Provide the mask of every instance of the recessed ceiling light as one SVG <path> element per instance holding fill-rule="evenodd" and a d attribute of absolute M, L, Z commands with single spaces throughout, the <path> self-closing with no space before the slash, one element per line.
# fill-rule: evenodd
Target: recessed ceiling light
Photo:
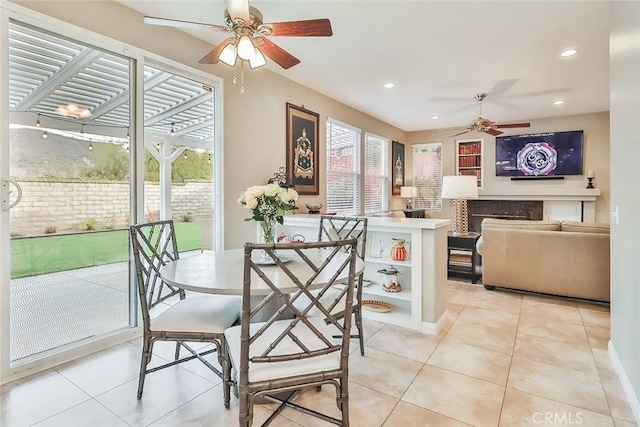
<path fill-rule="evenodd" d="M 433 115 L 431 118 L 435 120 L 435 119 L 439 119 L 441 117 L 437 115 Z"/>
<path fill-rule="evenodd" d="M 553 104 L 557 106 L 565 104 L 564 103 L 564 101 L 562 100 L 555 100 Z"/>
<path fill-rule="evenodd" d="M 392 88 L 396 85 L 393 83 L 387 83 L 382 86 L 385 88 Z"/>
<path fill-rule="evenodd" d="M 560 55 L 562 57 L 569 57 L 574 55 L 577 53 L 577 49 L 571 48 L 570 49 L 566 49 L 561 52 Z"/>

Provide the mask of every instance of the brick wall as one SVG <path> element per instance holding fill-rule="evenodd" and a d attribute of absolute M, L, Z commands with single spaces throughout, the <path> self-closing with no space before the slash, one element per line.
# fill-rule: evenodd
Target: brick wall
<path fill-rule="evenodd" d="M 54 227 L 57 233 L 85 229 L 88 222 L 96 221 L 104 226 L 116 228 L 129 226 L 129 182 L 59 182 L 30 180 L 18 182 L 23 190 L 22 201 L 11 210 L 11 232 L 20 235 L 33 235 L 44 234 L 47 228 Z M 193 218 L 200 216 L 210 216 L 213 203 L 213 191 L 211 182 L 189 182 L 172 185 L 172 203 L 174 220 L 181 221 L 183 215 L 191 214 Z M 145 183 L 145 211 L 155 219 L 159 218 L 160 197 L 159 183 Z"/>

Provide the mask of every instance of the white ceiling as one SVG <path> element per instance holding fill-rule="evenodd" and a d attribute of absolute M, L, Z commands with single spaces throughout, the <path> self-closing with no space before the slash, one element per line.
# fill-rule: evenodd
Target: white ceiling
<path fill-rule="evenodd" d="M 334 35 L 330 37 L 272 37 L 273 41 L 301 60 L 301 64 L 285 71 L 269 60 L 269 69 L 406 131 L 465 126 L 479 115 L 479 106 L 472 96 L 480 91 L 490 93 L 483 105 L 482 116 L 501 123 L 603 111 L 609 111 L 608 67 L 609 53 L 609 4 L 605 1 L 375 1 L 299 0 L 281 1 L 253 0 L 249 3 L 263 13 L 264 23 L 326 17 L 331 20 Z M 224 0 L 190 1 L 169 0 L 159 1 L 119 0 L 124 4 L 147 15 L 223 25 Z M 186 31 L 215 45 L 226 37 L 210 30 Z M 567 47 L 577 48 L 580 52 L 572 58 L 560 58 L 559 53 Z M 387 81 L 397 85 L 392 90 L 381 87 Z M 552 104 L 562 98 L 566 103 L 559 107 Z M 211 73 L 225 64 L 212 65 Z M 432 115 L 439 115 L 441 119 L 433 120 Z M 201 58 L 193 57 L 194 65 Z"/>

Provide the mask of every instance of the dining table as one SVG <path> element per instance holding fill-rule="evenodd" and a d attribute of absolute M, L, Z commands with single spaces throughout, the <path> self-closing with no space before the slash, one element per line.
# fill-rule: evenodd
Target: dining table
<path fill-rule="evenodd" d="M 244 249 L 231 249 L 220 251 L 207 251 L 200 253 L 186 255 L 174 261 L 169 262 L 160 268 L 160 276 L 165 283 L 189 291 L 208 294 L 235 295 L 242 295 L 244 276 Z M 262 271 L 278 288 L 283 294 L 291 294 L 297 292 L 299 288 L 284 271 L 272 261 L 258 261 L 253 258 L 256 263 L 261 264 Z M 305 261 L 293 250 L 278 250 L 278 256 L 296 277 L 301 278 L 309 277 L 312 271 Z M 307 289 L 311 290 L 319 288 L 325 285 L 348 256 L 346 253 L 338 253 Z M 251 289 L 252 296 L 265 296 L 271 293 L 271 288 L 252 270 Z M 329 251 L 323 249 L 305 250 L 305 255 L 318 266 L 327 258 Z M 357 277 L 364 269 L 364 262 L 356 256 L 355 272 Z M 348 267 L 336 278 L 336 284 L 348 280 Z M 253 255 L 258 255 L 256 250 Z"/>

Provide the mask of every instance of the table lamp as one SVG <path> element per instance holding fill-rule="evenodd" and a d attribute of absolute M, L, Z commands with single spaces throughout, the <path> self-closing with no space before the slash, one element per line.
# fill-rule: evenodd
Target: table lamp
<path fill-rule="evenodd" d="M 407 199 L 406 205 L 406 209 L 413 209 L 413 198 L 418 196 L 417 189 L 417 187 L 411 186 L 402 186 L 400 190 L 400 196 Z"/>
<path fill-rule="evenodd" d="M 443 177 L 442 188 L 442 199 L 452 199 L 452 213 L 453 235 L 468 235 L 468 216 L 467 199 L 478 199 L 477 176 L 461 175 L 454 176 L 447 176 Z"/>

